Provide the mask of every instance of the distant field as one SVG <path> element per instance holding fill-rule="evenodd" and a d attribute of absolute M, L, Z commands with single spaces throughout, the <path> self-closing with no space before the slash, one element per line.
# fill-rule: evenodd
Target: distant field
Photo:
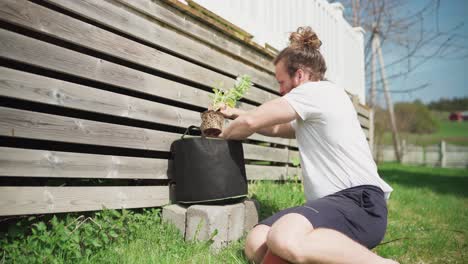
<path fill-rule="evenodd" d="M 468 121 L 460 122 L 453 122 L 448 120 L 448 113 L 444 112 L 433 112 L 433 116 L 437 119 L 440 125 L 439 129 L 436 133 L 430 134 L 419 134 L 401 133 L 400 138 L 405 139 L 408 144 L 425 145 L 429 145 L 438 144 L 441 140 L 445 140 L 448 143 L 458 145 L 463 145 L 468 146 Z M 392 136 L 389 132 L 384 135 L 383 142 L 385 144 L 392 144 Z"/>
<path fill-rule="evenodd" d="M 435 136 L 444 137 L 451 137 L 468 138 L 468 121 L 460 122 L 445 121 L 441 121 L 439 130 L 435 133 Z"/>

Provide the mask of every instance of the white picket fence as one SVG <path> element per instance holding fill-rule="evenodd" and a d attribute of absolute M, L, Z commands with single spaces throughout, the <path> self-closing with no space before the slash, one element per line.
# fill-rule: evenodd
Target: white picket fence
<path fill-rule="evenodd" d="M 324 55 L 328 69 L 326 78 L 340 85 L 349 92 L 358 95 L 361 104 L 365 104 L 365 84 L 364 53 L 364 31 L 360 28 L 353 28 L 343 17 L 343 6 L 338 3 L 331 4 L 324 0 L 232 0 L 196 0 L 196 2 L 225 19 L 245 30 L 254 36 L 253 40 L 262 45 L 266 43 L 279 50 L 287 46 L 289 33 L 294 31 L 300 26 L 311 26 L 323 43 L 321 50 Z"/>
<path fill-rule="evenodd" d="M 455 168 L 468 168 L 468 146 L 459 146 L 445 143 L 443 140 L 440 144 L 428 146 L 407 145 L 402 147 L 403 153 L 402 164 L 422 165 Z M 375 157 L 380 162 L 389 162 L 396 161 L 393 146 L 387 145 L 380 145 L 375 151 Z"/>

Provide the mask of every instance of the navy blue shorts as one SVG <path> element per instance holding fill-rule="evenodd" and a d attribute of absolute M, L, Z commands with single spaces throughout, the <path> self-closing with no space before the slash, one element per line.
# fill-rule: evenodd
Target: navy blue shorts
<path fill-rule="evenodd" d="M 341 232 L 355 241 L 370 249 L 378 245 L 382 240 L 386 232 L 387 220 L 387 207 L 383 191 L 378 187 L 370 185 L 363 185 L 346 189 L 330 195 L 308 202 L 304 205 L 283 210 L 258 223 L 271 226 L 280 218 L 284 215 L 290 213 L 297 213 L 303 216 L 309 220 L 314 228 L 329 228 Z"/>

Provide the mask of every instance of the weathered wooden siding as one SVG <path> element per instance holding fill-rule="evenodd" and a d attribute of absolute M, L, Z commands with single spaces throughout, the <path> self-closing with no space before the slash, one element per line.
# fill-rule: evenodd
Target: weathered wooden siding
<path fill-rule="evenodd" d="M 202 16 L 171 1 L 140 0 L 136 1 L 118 0 L 99 1 L 89 0 L 2 0 L 0 4 L 0 215 L 9 215 L 99 210 L 104 206 L 108 208 L 131 208 L 160 206 L 170 202 L 168 161 L 171 142 L 179 138 L 189 125 L 199 125 L 201 112 L 209 106 L 211 87 L 223 82 L 225 87 L 232 86 L 236 75 L 251 74 L 255 86 L 239 104 L 240 108 L 248 110 L 279 96 L 271 62 L 273 54 L 248 40 L 243 41 L 229 32 L 224 32 Z M 252 180 L 281 180 L 293 175 L 300 175 L 300 169 L 293 166 L 298 160 L 298 152 L 295 140 L 267 137 L 256 134 L 243 143 L 248 178 Z M 369 127 L 368 110 L 355 102 L 358 117 L 366 134 Z M 96 180 L 107 181 L 103 185 Z"/>

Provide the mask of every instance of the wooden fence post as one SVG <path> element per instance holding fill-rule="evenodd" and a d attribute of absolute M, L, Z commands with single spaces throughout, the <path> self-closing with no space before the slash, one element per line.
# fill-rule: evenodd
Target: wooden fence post
<path fill-rule="evenodd" d="M 443 167 L 441 168 L 446 167 L 446 143 L 443 139 L 440 143 L 440 166 Z"/>
<path fill-rule="evenodd" d="M 400 161 L 403 165 L 405 162 L 404 158 L 407 152 L 407 148 L 406 139 L 403 139 L 401 142 L 400 151 L 399 156 L 400 154 Z M 397 159 L 398 161 L 398 157 L 396 157 Z"/>
<path fill-rule="evenodd" d="M 426 147 L 424 144 L 422 147 L 422 164 L 425 166 L 427 166 L 426 149 Z"/>

